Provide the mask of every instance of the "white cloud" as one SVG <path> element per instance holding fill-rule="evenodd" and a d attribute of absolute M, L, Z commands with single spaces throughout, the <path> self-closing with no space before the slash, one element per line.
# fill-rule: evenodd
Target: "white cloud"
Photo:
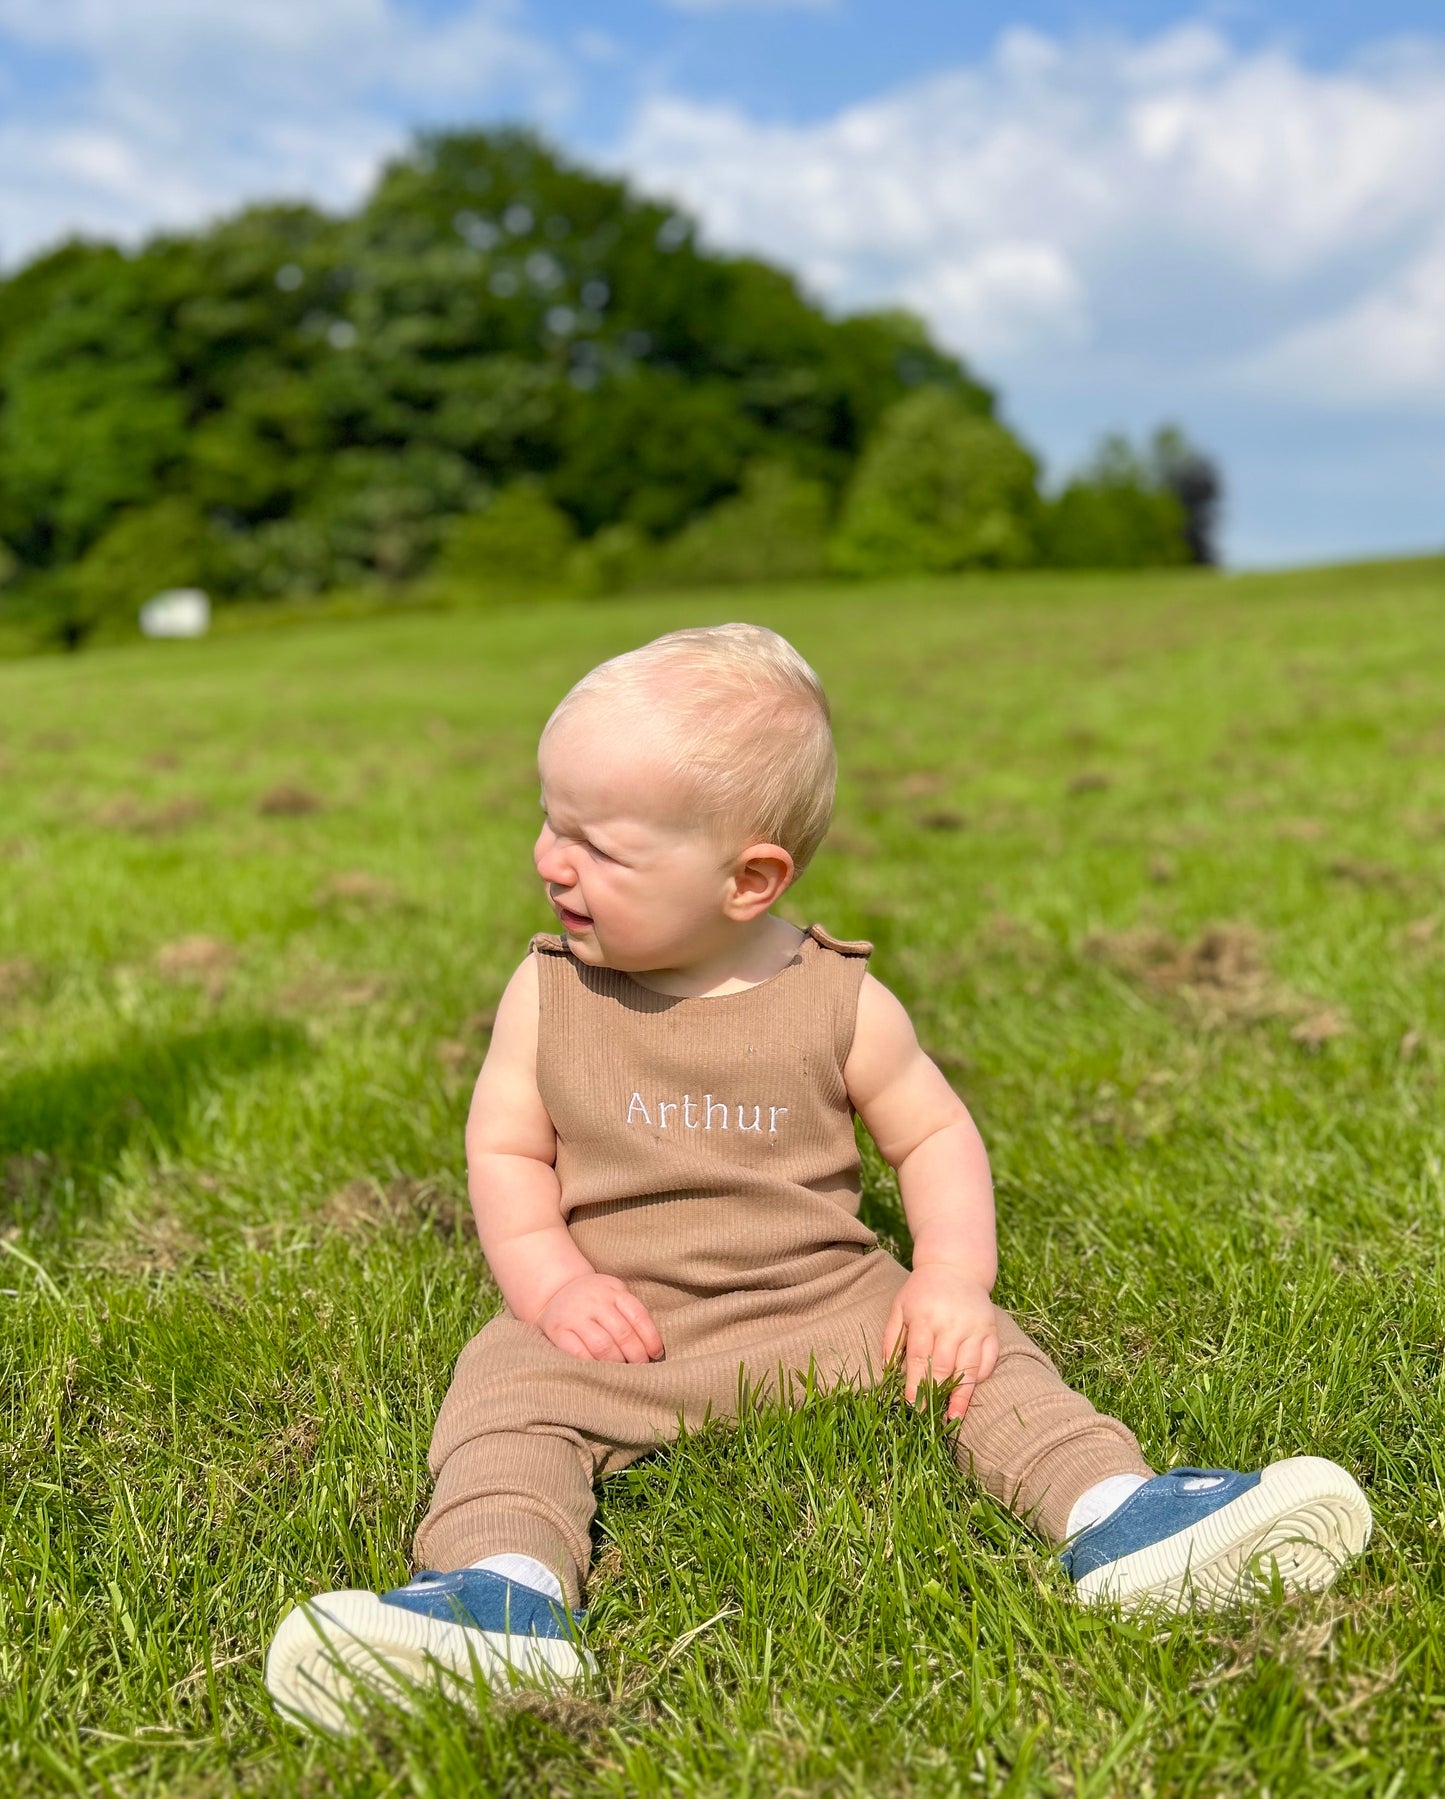
<path fill-rule="evenodd" d="M 797 267 L 815 291 L 848 306 L 908 297 L 951 343 L 1010 379 L 1044 358 L 1082 378 L 1085 352 L 1121 382 L 1163 370 L 1172 382 L 1288 383 L 1303 393 L 1319 377 L 1356 404 L 1445 381 L 1436 235 L 1445 176 L 1445 51 L 1425 44 L 1332 71 L 1309 69 L 1279 48 L 1244 54 L 1216 30 L 1196 23 L 1139 42 L 1111 35 L 1064 40 L 1021 29 L 1004 34 L 984 63 L 949 71 L 804 126 L 757 122 L 736 109 L 660 95 L 643 105 L 617 155 L 621 165 L 697 210 L 713 242 L 757 250 Z M 1343 346 L 1353 351 L 1348 381 L 1329 373 Z"/>
<path fill-rule="evenodd" d="M 966 345 L 978 357 L 1006 356 L 1046 337 L 1063 344 L 1086 340 L 1088 329 L 1082 284 L 1070 262 L 1055 246 L 1039 242 L 1003 241 L 983 248 L 966 258 L 937 261 L 901 289 L 902 302 L 933 321 L 952 342 Z"/>
<path fill-rule="evenodd" d="M 207 97 L 225 102 L 224 86 L 263 75 L 268 87 L 295 83 L 315 95 L 318 76 L 343 91 L 358 92 L 382 75 L 402 87 L 464 87 L 480 74 L 551 71 L 552 56 L 521 29 L 515 0 L 476 0 L 445 20 L 426 23 L 393 0 L 248 0 L 245 6 L 225 5 L 219 0 L 0 0 L 0 32 L 25 45 L 76 52 L 96 62 L 103 85 L 118 71 L 134 86 L 144 70 L 157 68 L 227 77 Z"/>
<path fill-rule="evenodd" d="M 248 0 L 244 6 L 209 0 L 0 0 L 0 43 L 77 59 L 88 75 L 67 97 L 21 105 L 13 82 L 0 132 L 0 254 L 8 264 L 73 230 L 129 239 L 158 227 L 194 224 L 225 208 L 268 195 L 311 199 L 333 206 L 351 205 L 374 177 L 379 161 L 405 141 L 407 118 L 465 116 L 500 98 L 516 99 L 531 114 L 558 117 L 571 95 L 569 71 L 555 53 L 524 31 L 512 0 L 475 0 L 443 21 L 425 21 L 398 0 Z"/>
<path fill-rule="evenodd" d="M 1258 356 L 1241 360 L 1238 376 L 1269 394 L 1310 400 L 1343 409 L 1374 405 L 1439 413 L 1445 406 L 1445 239 L 1444 235 L 1389 280 L 1336 314 L 1300 327 Z"/>

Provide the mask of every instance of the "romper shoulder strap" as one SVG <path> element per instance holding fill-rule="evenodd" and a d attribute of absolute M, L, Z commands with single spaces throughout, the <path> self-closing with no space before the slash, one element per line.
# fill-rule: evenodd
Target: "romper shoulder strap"
<path fill-rule="evenodd" d="M 814 922 L 808 928 L 808 933 L 823 946 L 846 956 L 869 957 L 875 946 L 868 940 L 846 940 L 833 936 L 821 924 Z"/>
<path fill-rule="evenodd" d="M 529 943 L 529 953 L 537 953 L 541 952 L 554 955 L 571 955 L 562 935 L 542 932 L 533 935 Z"/>
<path fill-rule="evenodd" d="M 815 921 L 806 930 L 821 946 L 846 956 L 867 958 L 875 948 L 869 940 L 846 940 L 835 936 Z M 543 953 L 555 956 L 570 956 L 571 952 L 563 935 L 543 932 L 532 935 L 529 944 L 529 953 Z"/>
<path fill-rule="evenodd" d="M 870 941 L 841 939 L 828 932 L 821 924 L 814 922 L 808 927 L 807 937 L 815 947 L 808 946 L 815 979 L 820 983 L 833 1019 L 834 1052 L 837 1069 L 841 1071 L 849 1055 L 855 1034 L 860 990 L 867 974 L 867 960 L 874 947 Z"/>

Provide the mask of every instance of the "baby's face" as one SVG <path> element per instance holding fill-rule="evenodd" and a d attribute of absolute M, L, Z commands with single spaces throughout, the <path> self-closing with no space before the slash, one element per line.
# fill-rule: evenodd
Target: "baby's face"
<path fill-rule="evenodd" d="M 538 752 L 544 823 L 533 850 L 537 870 L 579 961 L 637 972 L 685 967 L 716 951 L 720 934 L 728 928 L 722 906 L 732 859 L 690 821 L 673 775 L 648 737 L 645 723 L 623 725 L 590 717 L 584 709 L 559 722 Z"/>

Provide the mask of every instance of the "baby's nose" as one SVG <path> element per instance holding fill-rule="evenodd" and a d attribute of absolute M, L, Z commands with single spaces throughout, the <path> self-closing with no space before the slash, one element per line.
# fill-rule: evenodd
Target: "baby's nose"
<path fill-rule="evenodd" d="M 539 839 L 534 851 L 534 859 L 538 874 L 543 880 L 567 885 L 571 885 L 571 873 L 569 864 L 557 841 L 554 837 L 549 841 Z"/>

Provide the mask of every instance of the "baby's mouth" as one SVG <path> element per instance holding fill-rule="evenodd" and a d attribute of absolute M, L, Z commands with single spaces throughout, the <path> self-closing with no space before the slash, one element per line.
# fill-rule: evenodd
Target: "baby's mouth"
<path fill-rule="evenodd" d="M 590 918 L 570 910 L 558 902 L 557 909 L 561 921 L 568 929 L 579 930 L 591 924 Z"/>

